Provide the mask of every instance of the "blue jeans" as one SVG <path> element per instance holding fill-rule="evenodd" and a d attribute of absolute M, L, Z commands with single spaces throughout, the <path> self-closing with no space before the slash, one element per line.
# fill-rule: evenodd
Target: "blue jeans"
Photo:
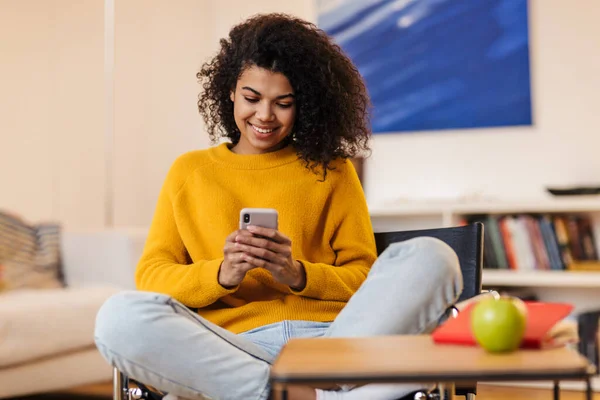
<path fill-rule="evenodd" d="M 453 250 L 440 240 L 429 238 L 418 238 L 392 245 L 377 259 L 363 284 L 333 322 L 286 321 L 261 327 L 236 335 L 206 320 L 169 296 L 156 293 L 133 291 L 120 293 L 108 299 L 97 315 L 95 338 L 98 348 L 107 361 L 132 378 L 178 396 L 193 399 L 209 398 L 226 400 L 267 399 L 270 391 L 268 380 L 270 367 L 282 347 L 290 338 L 305 337 L 354 337 L 399 334 L 416 334 L 430 332 L 449 306 L 455 303 L 462 290 L 462 278 L 457 257 Z M 411 385 L 396 385 L 397 389 L 391 398 L 398 398 L 418 387 Z M 372 390 L 378 385 L 366 385 L 347 393 Z"/>

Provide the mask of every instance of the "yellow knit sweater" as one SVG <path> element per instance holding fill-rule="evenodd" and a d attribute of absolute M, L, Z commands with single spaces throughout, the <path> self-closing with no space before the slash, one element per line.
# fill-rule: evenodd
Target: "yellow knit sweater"
<path fill-rule="evenodd" d="M 363 193 L 352 163 L 340 160 L 334 163 L 336 169 L 328 172 L 326 180 L 307 169 L 291 146 L 275 152 L 257 155 L 239 155 L 232 152 L 225 143 L 207 150 L 194 151 L 180 156 L 171 167 L 160 194 L 144 251 L 136 271 L 137 289 L 167 294 L 189 307 L 198 309 L 199 314 L 210 321 L 235 333 L 284 320 L 332 321 L 363 282 L 376 256 L 374 237 Z M 267 270 L 257 268 L 249 271 L 239 287 L 227 290 L 217 282 L 226 237 L 238 228 L 240 210 L 245 207 L 274 208 L 279 211 L 279 230 L 292 240 L 292 255 L 305 266 L 307 282 L 303 291 L 295 291 L 275 281 Z"/>

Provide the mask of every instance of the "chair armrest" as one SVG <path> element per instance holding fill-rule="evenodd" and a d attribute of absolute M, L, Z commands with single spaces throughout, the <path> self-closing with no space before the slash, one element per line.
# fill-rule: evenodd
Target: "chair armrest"
<path fill-rule="evenodd" d="M 142 252 L 146 237 L 146 230 L 140 229 L 128 230 L 118 229 L 92 232 L 62 232 L 61 245 L 64 277 L 67 286 L 88 286 L 102 284 L 115 286 L 125 289 L 135 289 L 134 276 L 136 266 Z"/>

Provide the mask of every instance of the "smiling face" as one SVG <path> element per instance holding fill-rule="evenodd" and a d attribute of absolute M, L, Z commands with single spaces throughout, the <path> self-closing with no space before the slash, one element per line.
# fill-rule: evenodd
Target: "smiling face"
<path fill-rule="evenodd" d="M 234 119 L 241 134 L 239 142 L 231 149 L 237 154 L 259 154 L 275 151 L 283 147 L 286 143 L 285 138 L 292 132 L 296 114 L 296 108 L 293 89 L 289 81 L 283 74 L 271 71 L 255 66 L 251 66 L 242 73 L 237 82 L 235 91 L 231 93 L 231 99 L 234 103 Z"/>

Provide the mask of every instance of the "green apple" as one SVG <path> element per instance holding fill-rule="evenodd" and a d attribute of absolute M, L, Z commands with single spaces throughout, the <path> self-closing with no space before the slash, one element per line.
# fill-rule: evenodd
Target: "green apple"
<path fill-rule="evenodd" d="M 527 316 L 525 304 L 518 298 L 510 296 L 503 296 L 499 298 L 489 298 L 481 301 L 475 305 L 471 315 L 471 326 L 473 334 L 478 344 L 486 350 L 493 353 L 514 351 L 520 346 L 525 332 Z"/>

